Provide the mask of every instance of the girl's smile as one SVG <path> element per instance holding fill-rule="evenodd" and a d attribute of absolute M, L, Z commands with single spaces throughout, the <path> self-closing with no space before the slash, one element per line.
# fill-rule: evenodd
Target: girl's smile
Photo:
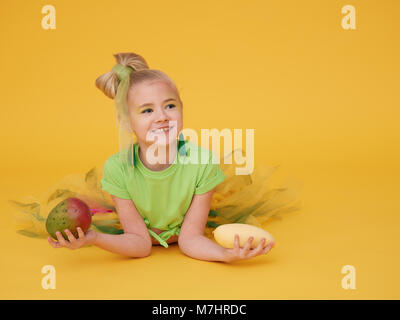
<path fill-rule="evenodd" d="M 151 130 L 151 133 L 158 134 L 165 134 L 172 130 L 172 129 L 176 127 L 173 125 L 169 126 L 164 126 L 160 128 Z"/>

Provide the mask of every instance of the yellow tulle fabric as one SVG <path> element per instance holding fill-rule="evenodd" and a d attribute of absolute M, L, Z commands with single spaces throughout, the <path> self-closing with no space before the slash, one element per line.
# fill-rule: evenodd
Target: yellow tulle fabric
<path fill-rule="evenodd" d="M 275 187 L 271 186 L 271 176 L 280 166 L 269 167 L 264 164 L 256 165 L 252 173 L 247 175 L 236 175 L 236 165 L 232 164 L 226 164 L 221 157 L 220 165 L 226 176 L 225 181 L 216 187 L 211 206 L 211 210 L 216 213 L 209 216 L 205 233 L 208 238 L 213 239 L 212 231 L 219 225 L 230 223 L 243 223 L 252 225 L 266 229 L 265 223 L 272 218 L 281 219 L 283 214 L 299 210 L 301 206 L 300 193 L 302 182 L 294 178 L 288 179 L 284 185 Z M 238 152 L 243 153 L 242 149 L 237 149 L 232 152 Z"/>
<path fill-rule="evenodd" d="M 282 214 L 294 211 L 300 208 L 299 192 L 301 187 L 301 182 L 293 179 L 282 186 L 270 187 L 270 177 L 277 170 L 278 166 L 270 168 L 265 165 L 256 165 L 252 173 L 248 175 L 235 175 L 236 164 L 228 164 L 221 158 L 220 165 L 226 176 L 226 180 L 216 187 L 212 202 L 204 235 L 213 240 L 212 232 L 218 225 L 230 223 L 245 223 L 265 229 L 265 223 L 272 217 L 281 218 Z M 13 214 L 17 232 L 23 235 L 36 238 L 48 238 L 45 224 L 47 216 L 58 203 L 67 198 L 74 197 L 81 199 L 93 210 L 100 212 L 93 215 L 91 229 L 101 232 L 113 234 L 124 233 L 113 203 L 109 193 L 103 192 L 99 185 L 98 172 L 95 167 L 84 174 L 70 174 L 62 179 L 37 198 L 29 196 L 18 201 L 14 200 L 9 201 L 13 206 L 14 210 Z M 240 149 L 233 152 L 241 152 Z"/>

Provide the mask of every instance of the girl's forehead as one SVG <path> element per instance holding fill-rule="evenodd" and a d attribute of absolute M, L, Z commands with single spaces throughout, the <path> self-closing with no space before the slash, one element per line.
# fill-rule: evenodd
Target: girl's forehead
<path fill-rule="evenodd" d="M 149 103 L 153 103 L 157 102 L 157 100 L 166 98 L 170 98 L 177 99 L 176 91 L 170 84 L 165 81 L 161 80 L 155 80 L 151 81 L 146 81 L 142 83 L 134 85 L 130 90 L 129 94 L 128 99 L 131 105 L 135 106 L 139 106 L 143 104 Z"/>

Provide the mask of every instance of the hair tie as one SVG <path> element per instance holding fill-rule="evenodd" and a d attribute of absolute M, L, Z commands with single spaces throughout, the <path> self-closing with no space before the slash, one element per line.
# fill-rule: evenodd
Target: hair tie
<path fill-rule="evenodd" d="M 130 74 L 133 70 L 133 68 L 129 66 L 124 66 L 119 63 L 117 63 L 112 69 L 117 75 L 117 76 L 120 81 L 126 77 L 130 75 Z"/>

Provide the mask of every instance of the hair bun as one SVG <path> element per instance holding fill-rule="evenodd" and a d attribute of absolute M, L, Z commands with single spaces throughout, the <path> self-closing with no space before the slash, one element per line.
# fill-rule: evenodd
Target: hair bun
<path fill-rule="evenodd" d="M 116 60 L 117 64 L 113 68 L 112 70 L 98 77 L 95 82 L 96 87 L 102 91 L 106 96 L 112 99 L 115 98 L 119 82 L 122 77 L 124 72 L 127 72 L 127 67 L 131 68 L 134 71 L 138 71 L 146 69 L 149 69 L 147 63 L 143 57 L 135 53 L 118 53 L 113 55 Z M 124 68 L 125 71 L 116 71 L 113 69 L 118 65 L 122 66 L 121 70 Z"/>

